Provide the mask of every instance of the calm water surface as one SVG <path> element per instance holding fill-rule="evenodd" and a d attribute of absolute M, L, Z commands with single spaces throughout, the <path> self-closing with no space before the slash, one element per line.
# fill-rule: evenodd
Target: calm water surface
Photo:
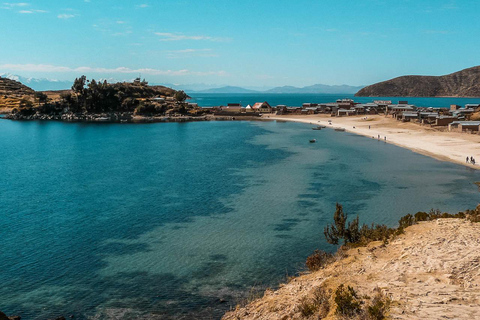
<path fill-rule="evenodd" d="M 342 203 L 346 211 L 366 223 L 377 222 L 395 226 L 399 216 L 433 208 L 454 212 L 474 207 L 480 201 L 480 194 L 473 182 L 480 181 L 480 173 L 461 166 L 436 160 L 372 139 L 331 130 L 312 131 L 309 125 L 277 122 L 212 122 L 145 124 L 94 124 L 43 122 L 17 122 L 0 120 L 0 309 L 8 314 L 21 314 L 23 319 L 41 319 L 73 314 L 78 319 L 195 318 L 216 319 L 248 293 L 251 287 L 275 286 L 284 278 L 302 269 L 305 258 L 316 248 L 331 249 L 323 239 L 323 228 L 330 220 L 337 202 Z M 317 144 L 308 143 L 310 138 L 317 138 Z"/>
<path fill-rule="evenodd" d="M 388 100 L 397 103 L 400 101 L 406 101 L 419 107 L 449 108 L 451 104 L 455 104 L 463 106 L 466 104 L 480 104 L 480 98 L 439 98 L 405 97 L 356 97 L 352 94 L 277 94 L 259 93 L 237 94 L 193 93 L 189 95 L 193 98 L 188 102 L 195 102 L 204 107 L 226 105 L 229 103 L 242 103 L 243 106 L 252 105 L 256 102 L 268 101 L 270 105 L 275 106 L 281 104 L 292 106 L 300 106 L 304 103 L 325 103 L 334 102 L 338 99 L 352 99 L 356 102 L 363 103 L 368 103 L 377 100 Z"/>

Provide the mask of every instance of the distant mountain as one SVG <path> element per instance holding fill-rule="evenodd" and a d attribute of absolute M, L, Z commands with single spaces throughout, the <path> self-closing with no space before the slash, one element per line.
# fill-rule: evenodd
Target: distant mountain
<path fill-rule="evenodd" d="M 357 92 L 355 96 L 386 97 L 400 96 L 405 97 L 480 97 L 480 65 L 443 76 L 425 76 L 411 75 L 398 77 L 390 80 L 374 84 L 366 87 Z"/>
<path fill-rule="evenodd" d="M 277 87 L 264 91 L 247 89 L 240 87 L 232 86 L 228 86 L 195 91 L 193 90 L 185 90 L 192 93 L 225 93 L 229 94 L 238 93 L 263 93 L 286 94 L 303 94 L 307 93 L 320 94 L 354 94 L 364 86 L 333 85 L 314 84 L 316 85 L 307 86 L 302 88 L 291 86 L 287 86 Z"/>
<path fill-rule="evenodd" d="M 64 81 L 52 79 L 42 78 L 29 78 L 21 76 L 8 73 L 3 73 L 5 74 L 0 74 L 0 77 L 6 78 L 20 82 L 28 86 L 37 91 L 56 90 L 62 90 L 71 88 L 73 81 Z"/>
<path fill-rule="evenodd" d="M 278 87 L 265 91 L 267 93 L 276 93 L 280 94 L 287 93 L 297 93 L 304 94 L 308 93 L 315 94 L 353 94 L 363 88 L 363 86 L 336 85 L 315 84 L 315 85 L 308 86 L 300 88 L 292 86 L 288 86 Z"/>
<path fill-rule="evenodd" d="M 224 87 L 208 89 L 199 91 L 196 91 L 196 93 L 223 93 L 227 94 L 240 93 L 259 93 L 259 91 L 252 90 L 243 88 L 242 87 L 228 86 L 224 86 Z"/>

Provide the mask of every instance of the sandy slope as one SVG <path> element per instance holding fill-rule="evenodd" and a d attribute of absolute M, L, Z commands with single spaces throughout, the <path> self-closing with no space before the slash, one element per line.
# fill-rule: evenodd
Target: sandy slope
<path fill-rule="evenodd" d="M 322 285 L 333 289 L 342 283 L 353 286 L 362 294 L 371 295 L 375 287 L 381 288 L 393 301 L 389 316 L 393 319 L 480 319 L 480 224 L 458 219 L 441 219 L 436 221 L 426 222 L 407 228 L 405 233 L 386 246 L 378 242 L 370 244 L 367 248 L 351 249 L 347 258 L 334 263 L 323 270 L 296 278 L 276 291 L 267 291 L 262 299 L 253 302 L 245 307 L 226 314 L 223 319 L 302 319 L 298 306 L 302 298 L 309 295 L 315 287 Z M 327 318 L 334 319 L 333 310 Z"/>
<path fill-rule="evenodd" d="M 326 125 L 329 127 L 341 127 L 346 129 L 347 131 L 377 139 L 380 135 L 380 139 L 388 143 L 392 143 L 404 148 L 442 160 L 455 162 L 475 168 L 480 170 L 480 135 L 454 132 L 439 131 L 430 127 L 412 123 L 405 123 L 389 118 L 377 115 L 374 116 L 368 115 L 366 121 L 364 116 L 338 117 L 332 117 L 325 115 L 316 115 L 304 116 L 298 115 L 276 116 L 264 115 L 270 119 L 283 120 Z M 477 162 L 475 166 L 466 163 L 465 158 L 468 156 L 473 156 Z M 332 125 L 328 124 L 327 120 L 331 120 Z"/>

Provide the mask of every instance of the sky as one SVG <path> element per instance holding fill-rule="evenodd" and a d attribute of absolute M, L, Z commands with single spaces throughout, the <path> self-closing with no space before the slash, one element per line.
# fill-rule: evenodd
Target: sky
<path fill-rule="evenodd" d="M 196 83 L 253 87 L 268 87 L 290 85 L 302 87 L 319 83 L 333 85 L 366 85 L 404 75 L 443 75 L 480 64 L 480 6 L 477 0 L 244 0 L 62 0 L 22 0 L 18 2 L 4 2 L 0 2 L 0 73 L 9 72 L 20 76 L 70 80 L 83 74 L 90 78 L 132 79 L 140 75 L 151 83 L 191 84 Z"/>

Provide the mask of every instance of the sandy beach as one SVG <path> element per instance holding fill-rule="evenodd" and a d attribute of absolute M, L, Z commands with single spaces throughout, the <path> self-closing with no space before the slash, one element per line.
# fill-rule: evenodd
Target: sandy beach
<path fill-rule="evenodd" d="M 315 125 L 324 125 L 330 128 L 344 128 L 346 131 L 391 143 L 424 155 L 430 156 L 440 160 L 453 162 L 477 169 L 480 169 L 480 135 L 476 134 L 442 131 L 428 126 L 424 126 L 414 123 L 406 123 L 381 115 L 354 116 L 346 117 L 332 117 L 328 115 L 285 115 L 279 116 L 263 115 L 269 119 L 300 122 Z M 466 162 L 466 156 L 474 157 L 477 162 L 475 166 Z M 447 127 L 443 127 L 445 131 Z"/>

